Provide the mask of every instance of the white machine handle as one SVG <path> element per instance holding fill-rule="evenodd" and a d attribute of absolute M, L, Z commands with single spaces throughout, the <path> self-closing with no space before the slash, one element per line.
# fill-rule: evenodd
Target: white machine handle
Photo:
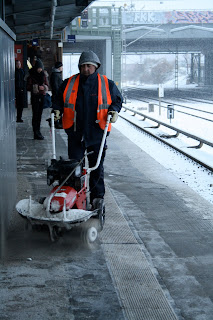
<path fill-rule="evenodd" d="M 105 142 L 108 129 L 111 117 L 113 116 L 108 114 L 107 119 L 103 135 L 99 151 L 97 161 L 95 166 L 90 168 L 88 168 L 88 173 L 97 169 L 100 163 Z"/>
<path fill-rule="evenodd" d="M 53 153 L 52 158 L 55 159 L 56 159 L 56 154 L 55 139 L 55 133 L 54 118 L 54 113 L 51 113 L 51 125 L 52 141 L 52 149 Z"/>

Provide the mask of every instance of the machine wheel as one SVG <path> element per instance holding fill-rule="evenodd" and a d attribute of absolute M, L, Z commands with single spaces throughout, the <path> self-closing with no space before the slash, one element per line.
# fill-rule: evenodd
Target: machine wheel
<path fill-rule="evenodd" d="M 87 231 L 87 236 L 86 234 L 88 242 L 91 243 L 95 241 L 97 237 L 97 235 L 98 233 L 96 228 L 94 227 L 90 227 Z"/>
<path fill-rule="evenodd" d="M 96 228 L 94 226 L 86 227 L 86 226 L 82 229 L 81 238 L 83 242 L 83 243 L 90 244 L 94 242 L 97 238 L 98 233 Z"/>

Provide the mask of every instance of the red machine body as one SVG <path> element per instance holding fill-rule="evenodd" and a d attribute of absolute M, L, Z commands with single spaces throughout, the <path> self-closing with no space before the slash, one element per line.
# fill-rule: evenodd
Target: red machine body
<path fill-rule="evenodd" d="M 77 208 L 75 209 L 81 209 L 86 210 L 86 188 L 84 187 L 78 192 L 72 187 L 68 186 L 64 186 L 59 190 L 58 190 L 51 200 L 50 205 L 50 212 L 55 214 L 55 213 L 63 211 L 64 203 L 65 201 L 66 205 L 66 210 Z M 57 186 L 52 189 L 52 190 L 49 196 L 51 197 L 52 193 L 53 195 L 57 188 Z"/>

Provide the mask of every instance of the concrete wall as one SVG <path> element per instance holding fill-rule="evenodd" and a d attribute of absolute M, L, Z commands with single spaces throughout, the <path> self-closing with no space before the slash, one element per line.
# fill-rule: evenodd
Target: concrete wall
<path fill-rule="evenodd" d="M 52 72 L 52 68 L 55 64 L 56 61 L 61 61 L 62 57 L 59 56 L 58 51 L 57 41 L 53 40 L 40 40 L 39 42 L 41 50 L 41 59 L 44 65 L 45 70 L 48 72 L 49 76 L 50 76 Z"/>
<path fill-rule="evenodd" d="M 0 18 L 0 67 L 1 65 L 0 72 L 0 233 L 0 250 L 3 246 L 4 238 L 16 200 L 16 181 L 17 177 L 16 160 L 16 121 L 15 98 L 15 75 L 14 40 L 15 36 L 3 21 Z"/>

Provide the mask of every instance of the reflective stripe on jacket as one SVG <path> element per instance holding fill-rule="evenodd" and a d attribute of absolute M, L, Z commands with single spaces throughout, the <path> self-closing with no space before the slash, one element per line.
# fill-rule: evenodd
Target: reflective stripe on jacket
<path fill-rule="evenodd" d="M 76 126 L 76 109 L 75 111 L 78 90 L 80 74 L 76 74 L 69 79 L 63 95 L 64 105 L 64 110 L 63 117 L 62 121 L 64 130 L 74 126 L 72 125 Z M 107 76 L 103 75 L 97 74 L 98 78 L 98 95 L 97 118 L 97 122 L 102 130 L 104 130 L 106 124 L 108 109 L 112 102 Z M 111 124 L 109 124 L 108 132 L 111 130 Z M 75 131 L 75 126 L 74 129 Z"/>

